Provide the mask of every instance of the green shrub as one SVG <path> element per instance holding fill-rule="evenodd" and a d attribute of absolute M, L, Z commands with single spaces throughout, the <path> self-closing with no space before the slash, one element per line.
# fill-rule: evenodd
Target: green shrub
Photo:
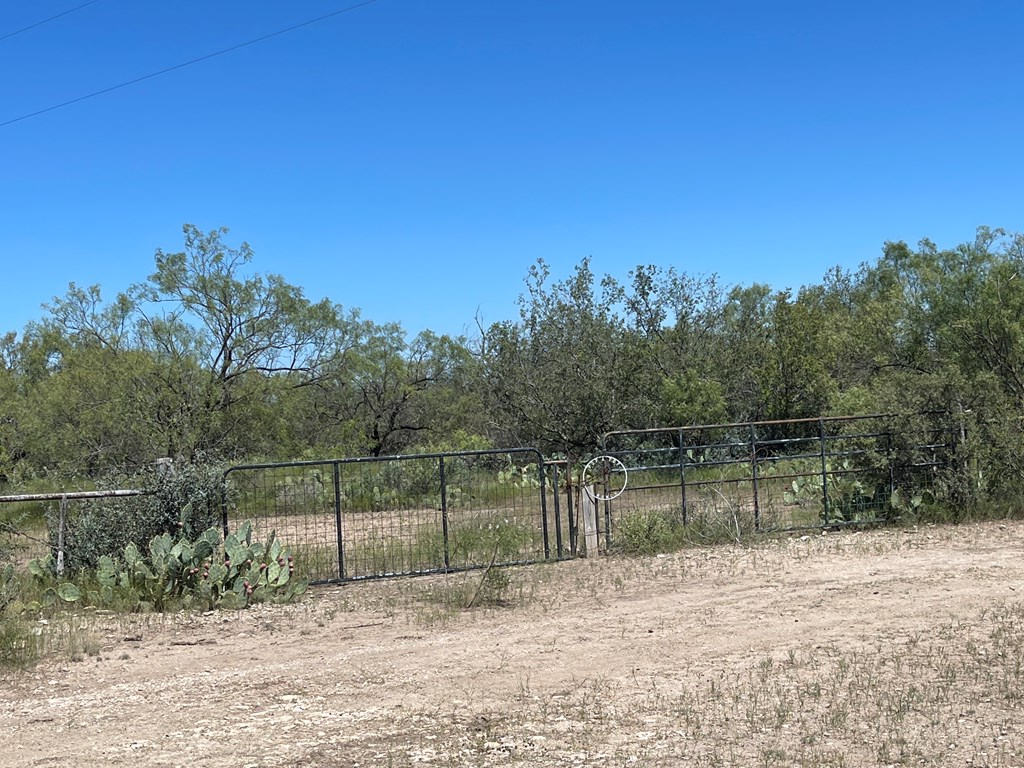
<path fill-rule="evenodd" d="M 626 554 L 637 555 L 649 555 L 673 551 L 682 547 L 686 542 L 686 529 L 675 513 L 662 511 L 642 510 L 624 516 L 618 520 L 614 533 L 613 547 Z"/>
<path fill-rule="evenodd" d="M 226 491 L 222 467 L 208 464 L 176 465 L 173 472 L 159 472 L 154 470 L 128 478 L 111 478 L 105 484 L 109 487 L 129 487 L 152 491 L 146 496 L 105 498 L 76 502 L 74 512 L 65 523 L 64 549 L 66 567 L 70 570 L 95 569 L 103 556 L 123 552 L 129 543 L 144 550 L 153 537 L 168 534 L 193 539 L 219 523 L 221 503 Z M 56 548 L 59 525 L 52 512 L 49 524 L 51 547 Z"/>

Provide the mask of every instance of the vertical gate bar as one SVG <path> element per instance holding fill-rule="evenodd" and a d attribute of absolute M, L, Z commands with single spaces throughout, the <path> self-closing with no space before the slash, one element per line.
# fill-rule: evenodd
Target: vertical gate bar
<path fill-rule="evenodd" d="M 752 481 L 754 512 L 754 525 L 755 531 L 761 532 L 759 495 L 758 478 L 758 465 L 756 449 L 757 438 L 755 425 L 750 424 L 750 437 Z"/>
<path fill-rule="evenodd" d="M 822 481 L 823 522 L 827 524 L 831 517 L 829 496 L 828 489 L 828 464 L 827 459 L 828 455 L 827 451 L 824 420 L 819 418 L 819 431 L 820 453 Z"/>
<path fill-rule="evenodd" d="M 678 433 L 679 446 L 680 482 L 681 492 L 682 514 L 682 523 L 686 526 L 688 519 L 686 485 L 685 460 L 686 458 L 684 446 L 684 432 L 681 428 Z"/>
<path fill-rule="evenodd" d="M 537 457 L 540 486 L 540 494 L 542 523 L 544 554 L 545 560 L 550 559 L 550 549 L 546 496 L 545 471 L 543 457 L 538 454 Z"/>
<path fill-rule="evenodd" d="M 573 500 L 572 464 L 567 461 L 566 472 L 566 489 L 567 513 L 570 542 L 570 555 L 574 557 L 577 555 L 577 547 L 578 529 Z"/>
<path fill-rule="evenodd" d="M 222 495 L 221 499 L 222 525 L 223 536 L 226 539 L 229 534 L 228 504 L 227 483 L 227 475 L 232 472 L 233 468 L 230 468 L 224 472 L 224 485 L 221 490 Z"/>
<path fill-rule="evenodd" d="M 609 487 L 610 465 L 608 462 L 604 462 L 604 466 L 602 470 L 602 480 L 603 484 L 602 491 L 602 495 L 606 497 L 604 500 L 604 515 L 605 529 L 606 551 L 611 551 L 612 542 L 611 509 L 611 501 L 607 497 L 609 493 Z"/>
<path fill-rule="evenodd" d="M 896 489 L 895 468 L 893 463 L 892 446 L 892 436 L 891 425 L 886 425 L 886 457 L 888 466 L 889 480 L 889 495 L 891 500 Z"/>
<path fill-rule="evenodd" d="M 556 558 L 561 559 L 564 553 L 561 523 L 559 489 L 559 485 L 558 464 L 550 464 L 553 475 L 552 479 L 554 512 L 554 517 L 556 540 Z"/>
<path fill-rule="evenodd" d="M 441 501 L 442 522 L 444 550 L 444 566 L 446 570 L 450 568 L 449 533 L 449 527 L 446 488 L 445 465 L 443 455 L 439 459 L 439 470 Z"/>
<path fill-rule="evenodd" d="M 336 528 L 338 556 L 339 578 L 345 580 L 345 563 L 342 521 L 340 477 L 340 466 L 338 462 L 333 462 L 333 475 L 334 505 Z"/>

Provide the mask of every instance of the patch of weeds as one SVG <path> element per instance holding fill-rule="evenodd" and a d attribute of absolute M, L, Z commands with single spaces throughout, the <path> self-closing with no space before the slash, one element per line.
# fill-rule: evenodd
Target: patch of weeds
<path fill-rule="evenodd" d="M 8 563 L 0 568 L 0 669 L 21 669 L 32 665 L 39 658 L 39 644 L 33 623 L 22 615 L 22 601 L 25 596 L 23 588 L 24 580 L 16 573 L 12 563 Z"/>
<path fill-rule="evenodd" d="M 627 555 L 650 555 L 674 551 L 683 547 L 687 540 L 686 528 L 675 514 L 671 512 L 648 510 L 641 510 L 624 516 L 618 520 L 613 541 L 613 548 Z"/>
<path fill-rule="evenodd" d="M 494 556 L 497 562 L 506 562 L 530 558 L 535 556 L 532 530 L 529 527 L 500 515 L 483 515 L 452 528 L 450 539 L 451 558 L 453 562 L 469 565 L 484 565 Z"/>
<path fill-rule="evenodd" d="M 3 614 L 0 618 L 0 670 L 17 670 L 29 667 L 39 659 L 39 648 L 37 636 L 34 632 L 33 623 L 18 616 Z"/>
<path fill-rule="evenodd" d="M 432 581 L 419 594 L 419 600 L 425 608 L 417 613 L 418 622 L 428 625 L 445 623 L 459 614 L 476 609 L 507 608 L 521 604 L 524 594 L 523 587 L 507 568 L 492 566 L 483 569 L 451 574 Z"/>

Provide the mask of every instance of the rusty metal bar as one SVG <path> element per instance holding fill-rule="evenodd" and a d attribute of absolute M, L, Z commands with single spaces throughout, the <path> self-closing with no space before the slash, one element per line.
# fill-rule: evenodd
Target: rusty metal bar
<path fill-rule="evenodd" d="M 344 530 L 342 515 L 340 475 L 340 466 L 338 462 L 333 462 L 333 477 L 334 509 L 336 524 L 336 533 L 338 553 L 338 558 L 339 578 L 344 579 L 345 575 Z"/>
<path fill-rule="evenodd" d="M 125 489 L 121 490 L 87 491 L 56 493 L 21 494 L 16 495 L 0 496 L 0 503 L 32 502 L 37 501 L 53 501 L 87 499 L 121 497 L 147 495 L 151 495 L 155 492 L 151 490 Z"/>

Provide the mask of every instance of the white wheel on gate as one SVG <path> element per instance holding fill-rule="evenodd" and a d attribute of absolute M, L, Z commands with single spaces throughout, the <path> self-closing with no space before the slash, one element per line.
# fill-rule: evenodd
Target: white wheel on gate
<path fill-rule="evenodd" d="M 582 478 L 582 485 L 588 495 L 596 501 L 609 501 L 618 497 L 626 488 L 628 480 L 628 472 L 624 464 L 616 456 L 602 455 L 591 459 L 584 467 Z"/>

